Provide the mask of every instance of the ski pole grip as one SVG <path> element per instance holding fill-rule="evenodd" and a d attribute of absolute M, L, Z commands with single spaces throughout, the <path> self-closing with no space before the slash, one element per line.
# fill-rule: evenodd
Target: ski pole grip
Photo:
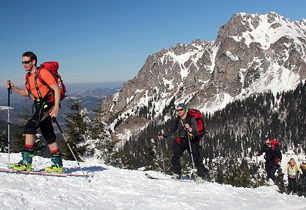
<path fill-rule="evenodd" d="M 8 92 L 8 95 L 12 94 L 12 87 L 9 83 L 9 87 L 7 88 Z"/>
<path fill-rule="evenodd" d="M 6 81 L 8 82 L 8 86 L 7 90 L 8 88 L 8 93 L 11 94 L 12 93 L 12 89 L 14 86 L 15 85 L 12 86 L 12 84 L 10 80 Z"/>

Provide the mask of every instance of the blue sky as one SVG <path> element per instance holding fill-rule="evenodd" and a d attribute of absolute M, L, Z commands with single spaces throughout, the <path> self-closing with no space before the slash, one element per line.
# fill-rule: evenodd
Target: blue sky
<path fill-rule="evenodd" d="M 21 62 L 21 54 L 25 51 L 34 51 L 38 56 L 39 62 L 54 60 L 60 61 L 61 66 L 60 70 L 66 83 L 93 82 L 105 82 L 126 81 L 136 76 L 148 56 L 157 52 L 164 48 L 172 47 L 179 43 L 191 43 L 194 39 L 209 40 L 214 40 L 221 25 L 225 24 L 234 13 L 241 12 L 264 14 L 273 11 L 293 20 L 305 19 L 306 1 L 302 0 L 216 0 L 212 1 L 198 0 L 156 0 L 152 1 L 140 0 L 54 0 L 50 1 L 44 0 L 30 0 L 24 1 L 14 0 L 10 1 L 2 1 L 0 7 L 0 23 L 1 27 L 0 36 L 1 77 L 0 81 L 3 85 L 6 79 L 10 79 L 19 85 L 24 83 L 24 72 Z"/>

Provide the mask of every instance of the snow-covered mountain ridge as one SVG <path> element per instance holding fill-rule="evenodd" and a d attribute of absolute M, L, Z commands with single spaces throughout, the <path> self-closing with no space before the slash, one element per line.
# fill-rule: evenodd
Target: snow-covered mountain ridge
<path fill-rule="evenodd" d="M 103 105 L 104 119 L 110 126 L 113 131 L 113 138 L 126 140 L 130 137 L 130 133 L 136 134 L 152 120 L 161 116 L 165 108 L 172 102 L 188 102 L 189 106 L 197 108 L 204 112 L 213 112 L 223 108 L 233 100 L 242 99 L 256 93 L 271 91 L 275 93 L 295 88 L 298 83 L 306 78 L 306 20 L 292 21 L 273 12 L 264 15 L 240 13 L 233 15 L 227 23 L 220 27 L 216 40 L 212 41 L 195 40 L 190 44 L 181 44 L 169 49 L 164 49 L 157 53 L 149 56 L 137 76 L 125 84 L 120 92 L 107 99 Z"/>

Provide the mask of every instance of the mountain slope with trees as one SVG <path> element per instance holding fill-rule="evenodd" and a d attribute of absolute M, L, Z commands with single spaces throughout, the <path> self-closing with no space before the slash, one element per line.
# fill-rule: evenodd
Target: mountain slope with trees
<path fill-rule="evenodd" d="M 285 92 L 274 95 L 270 92 L 253 95 L 243 100 L 238 100 L 229 104 L 222 110 L 218 111 L 213 114 L 206 114 L 205 122 L 207 134 L 204 141 L 201 142 L 204 159 L 206 165 L 210 170 L 210 178 L 221 183 L 227 183 L 239 186 L 256 186 L 265 182 L 259 171 L 263 166 L 253 161 L 255 153 L 262 147 L 266 135 L 277 138 L 281 142 L 283 153 L 286 153 L 289 149 L 293 149 L 297 154 L 306 154 L 306 134 L 305 130 L 306 116 L 306 84 L 300 83 L 295 90 Z M 175 135 L 164 141 L 159 141 L 157 138 L 158 133 L 163 129 L 167 131 L 173 122 L 173 120 L 169 120 L 163 124 L 158 124 L 156 120 L 140 133 L 139 137 L 135 136 L 128 140 L 122 150 L 124 155 L 122 158 L 122 163 L 124 167 L 135 169 L 143 166 L 147 169 L 164 171 L 163 164 L 166 164 L 165 171 L 170 173 L 171 159 L 171 145 L 175 138 Z M 185 174 L 189 172 L 191 168 L 189 155 L 185 154 L 183 161 Z M 174 105 L 169 107 L 167 114 L 171 115 L 174 120 Z"/>

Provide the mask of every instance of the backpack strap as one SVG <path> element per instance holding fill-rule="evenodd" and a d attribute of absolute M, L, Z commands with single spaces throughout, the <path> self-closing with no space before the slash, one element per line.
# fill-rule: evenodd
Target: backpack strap
<path fill-rule="evenodd" d="M 191 115 L 187 113 L 186 120 L 186 121 L 191 127 L 191 121 L 193 117 L 192 115 L 191 117 Z"/>
<path fill-rule="evenodd" d="M 30 95 L 32 95 L 31 91 L 30 90 L 30 85 L 28 81 L 29 75 L 30 77 L 30 72 L 28 72 L 27 74 L 26 72 L 25 81 L 25 88 L 26 88 L 28 92 L 28 96 L 30 99 Z"/>
<path fill-rule="evenodd" d="M 40 67 L 35 70 L 34 81 L 35 88 L 37 92 L 39 97 L 38 98 L 33 95 L 30 90 L 30 84 L 28 80 L 30 73 L 27 73 L 26 78 L 26 88 L 28 92 L 28 96 L 32 95 L 32 97 L 36 100 L 43 100 L 47 98 L 52 91 L 51 87 L 46 83 L 40 75 L 40 71 L 42 68 Z M 49 89 L 48 93 L 43 97 L 38 87 L 37 79 L 39 79 L 40 82 Z"/>
<path fill-rule="evenodd" d="M 49 89 L 49 90 L 45 97 L 43 98 L 45 98 L 51 93 L 52 93 L 53 90 L 52 89 L 47 83 L 40 75 L 40 72 L 41 68 L 38 68 L 40 69 L 36 72 L 35 77 L 35 78 L 34 82 L 36 86 L 36 88 L 41 99 L 42 97 L 42 96 L 39 90 L 37 83 L 37 80 L 38 78 L 40 82 Z"/>
<path fill-rule="evenodd" d="M 34 78 L 34 82 L 35 88 L 37 92 L 40 99 L 42 98 L 42 95 L 38 86 L 37 82 L 37 78 L 39 78 L 38 73 L 39 75 L 40 69 L 41 68 L 37 69 L 36 69 Z"/>

